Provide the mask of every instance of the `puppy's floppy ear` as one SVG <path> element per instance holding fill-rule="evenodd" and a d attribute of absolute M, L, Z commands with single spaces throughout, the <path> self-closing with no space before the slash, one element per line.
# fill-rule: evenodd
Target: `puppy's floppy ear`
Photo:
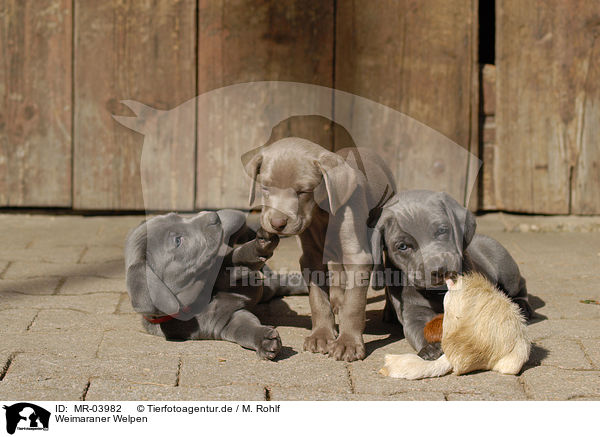
<path fill-rule="evenodd" d="M 257 177 L 260 173 L 260 170 L 263 160 L 262 150 L 253 150 L 246 153 L 241 157 L 242 163 L 247 174 L 251 177 L 252 181 L 250 189 L 249 198 L 249 206 L 252 206 L 255 198 L 256 182 Z"/>
<path fill-rule="evenodd" d="M 156 313 L 157 309 L 167 314 L 172 314 L 177 312 L 179 308 L 179 303 L 171 291 L 167 287 L 148 266 L 146 254 L 147 246 L 147 226 L 145 221 L 132 231 L 127 237 L 125 250 L 126 272 L 126 283 L 132 306 L 136 312 L 143 313 Z"/>
<path fill-rule="evenodd" d="M 246 215 L 243 211 L 228 209 L 218 210 L 217 213 L 220 219 L 223 230 L 224 236 L 224 241 L 226 242 L 230 236 L 234 234 L 242 228 L 242 226 L 246 224 Z"/>
<path fill-rule="evenodd" d="M 358 176 L 355 170 L 345 162 L 341 156 L 329 152 L 322 155 L 319 159 L 313 162 L 323 176 L 323 180 L 314 191 L 315 200 L 321 207 L 328 206 L 329 211 L 335 215 L 339 208 L 348 201 L 358 186 Z M 323 202 L 328 198 L 328 203 Z"/>
<path fill-rule="evenodd" d="M 457 248 L 464 250 L 470 243 L 474 236 L 476 229 L 476 220 L 474 214 L 466 208 L 459 204 L 456 200 L 446 193 L 441 193 L 442 201 L 449 217 L 453 222 L 453 226 L 455 241 Z"/>
<path fill-rule="evenodd" d="M 389 217 L 389 212 L 383 208 L 380 208 L 377 217 L 372 217 L 374 223 L 369 223 L 369 228 L 368 230 L 370 242 L 370 248 L 373 261 L 373 269 L 371 275 L 371 287 L 377 290 L 381 289 L 386 285 L 379 280 L 379 272 L 383 272 L 383 250 L 385 246 L 385 230 L 386 222 Z"/>

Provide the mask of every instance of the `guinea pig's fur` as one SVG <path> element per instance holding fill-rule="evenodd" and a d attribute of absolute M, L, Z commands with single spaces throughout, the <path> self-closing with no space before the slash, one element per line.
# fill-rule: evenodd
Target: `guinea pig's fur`
<path fill-rule="evenodd" d="M 531 346 L 526 334 L 525 320 L 518 306 L 489 282 L 484 276 L 478 273 L 473 273 L 459 278 L 456 282 L 447 279 L 448 290 L 444 299 L 444 309 L 442 343 L 443 356 L 434 361 L 426 361 L 414 354 L 390 355 L 385 356 L 385 364 L 380 373 L 394 378 L 417 379 L 441 376 L 452 371 L 458 375 L 478 370 L 492 370 L 506 374 L 517 374 L 528 359 Z"/>
<path fill-rule="evenodd" d="M 442 338 L 443 326 L 443 314 L 438 314 L 425 325 L 424 330 L 424 334 L 425 340 L 429 343 L 436 343 L 441 342 Z"/>

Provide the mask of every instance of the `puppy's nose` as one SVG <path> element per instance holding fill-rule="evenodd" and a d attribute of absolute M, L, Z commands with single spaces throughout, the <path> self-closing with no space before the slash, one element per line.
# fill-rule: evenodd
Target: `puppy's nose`
<path fill-rule="evenodd" d="M 431 275 L 432 283 L 444 282 L 443 281 L 447 273 L 447 270 L 445 266 L 441 265 L 437 266 L 434 266 L 431 270 Z"/>
<path fill-rule="evenodd" d="M 287 220 L 288 221 L 286 217 L 274 217 L 270 219 L 270 223 L 274 230 L 279 231 L 283 230 L 287 224 Z"/>

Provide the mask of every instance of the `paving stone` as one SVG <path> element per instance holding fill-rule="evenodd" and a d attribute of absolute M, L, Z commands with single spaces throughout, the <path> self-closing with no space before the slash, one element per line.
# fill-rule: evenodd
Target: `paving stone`
<path fill-rule="evenodd" d="M 574 340 L 560 339 L 546 339 L 538 341 L 532 349 L 532 351 L 529 362 L 545 365 L 554 366 L 565 369 L 593 369 L 585 355 L 580 345 Z"/>
<path fill-rule="evenodd" d="M 445 401 L 445 397 L 443 393 L 439 392 L 416 391 L 410 391 L 402 393 L 397 393 L 384 397 L 379 394 L 355 394 L 351 395 L 350 400 L 363 401 L 377 401 L 381 400 L 386 401 Z"/>
<path fill-rule="evenodd" d="M 445 396 L 448 401 L 521 401 L 528 400 L 524 392 L 520 393 L 516 392 L 508 394 L 486 393 L 450 393 Z"/>
<path fill-rule="evenodd" d="M 565 370 L 546 366 L 542 366 L 525 370 L 522 376 L 525 386 L 526 393 L 534 400 L 568 400 L 577 397 L 600 397 L 600 372 L 596 371 Z"/>
<path fill-rule="evenodd" d="M 14 249 L 0 248 L 0 260 L 11 261 L 39 262 L 50 263 L 77 263 L 84 250 L 84 245 L 79 245 L 75 246 L 56 247 L 51 250 L 44 248 L 32 248 Z"/>
<path fill-rule="evenodd" d="M 53 332 L 29 332 L 14 334 L 10 333 L 2 335 L 2 341 L 0 344 L 0 352 L 5 353 L 21 353 L 44 354 L 51 356 L 74 358 L 89 359 L 95 358 L 100 343 L 102 339 L 103 333 L 98 331 L 93 331 L 79 332 L 75 331 Z"/>
<path fill-rule="evenodd" d="M 53 294 L 62 280 L 59 278 L 42 278 L 20 279 L 4 279 L 0 280 L 0 296 L 5 292 L 10 292 L 22 294 L 41 295 L 39 294 L 48 295 Z"/>
<path fill-rule="evenodd" d="M 99 314 L 114 313 L 119 302 L 120 297 L 120 293 L 98 293 L 87 295 L 78 295 L 74 296 L 68 295 L 26 295 L 18 293 L 2 292 L 0 303 L 0 310 L 20 308 L 35 309 L 68 309 L 90 313 Z"/>
<path fill-rule="evenodd" d="M 433 392 L 417 391 L 402 393 L 398 393 L 386 396 L 382 396 L 378 394 L 365 394 L 337 393 L 294 387 L 274 387 L 270 389 L 270 399 L 273 401 L 376 401 L 380 400 L 391 401 L 445 401 L 444 393 L 439 392 Z"/>
<path fill-rule="evenodd" d="M 133 384 L 148 384 L 169 387 L 173 387 L 176 385 L 179 371 L 179 360 L 176 356 L 169 359 L 159 356 L 149 355 L 141 359 L 138 357 L 113 357 L 101 359 L 96 359 L 89 362 L 90 369 L 88 375 L 93 378 L 105 378 Z"/>
<path fill-rule="evenodd" d="M 59 309 L 48 309 L 46 310 L 40 310 L 34 322 L 30 327 L 30 331 L 35 332 L 72 331 L 79 331 L 79 332 L 92 330 L 97 331 L 115 330 L 123 333 L 134 332 L 136 331 L 141 333 L 145 332 L 142 326 L 139 316 L 132 314 L 125 315 L 119 314 L 87 314 L 79 311 Z"/>
<path fill-rule="evenodd" d="M 584 349 L 585 354 L 591 361 L 593 365 L 596 370 L 600 370 L 600 341 L 584 339 L 580 341 Z"/>
<path fill-rule="evenodd" d="M 137 384 L 125 383 L 119 380 L 101 379 L 93 379 L 87 392 L 86 401 L 114 400 L 117 395 L 119 400 L 142 401 L 149 400 L 158 401 L 261 401 L 265 399 L 263 386 L 254 385 L 231 385 L 216 387 L 165 387 L 149 384 Z"/>
<path fill-rule="evenodd" d="M 583 291 L 567 296 L 559 296 L 555 295 L 545 296 L 544 301 L 544 306 L 535 312 L 543 315 L 549 319 L 557 320 L 555 319 L 595 320 L 600 319 L 600 305 L 582 303 L 581 300 L 591 299 L 600 301 L 600 296 L 596 293 L 593 294 Z"/>
<path fill-rule="evenodd" d="M 128 293 L 122 293 L 120 299 L 116 312 L 118 314 L 137 314 L 133 308 Z"/>
<path fill-rule="evenodd" d="M 4 380 L 10 381 L 16 378 L 25 376 L 29 378 L 36 375 L 45 379 L 59 379 L 66 375 L 79 376 L 87 380 L 91 378 L 103 378 L 117 380 L 134 384 L 150 384 L 168 387 L 175 387 L 179 366 L 179 359 L 164 360 L 162 357 L 148 356 L 142 362 L 136 357 L 119 357 L 107 359 L 84 359 L 53 355 L 53 356 L 30 353 L 21 353 L 16 356 Z"/>
<path fill-rule="evenodd" d="M 124 266 L 122 262 L 116 261 L 102 263 L 86 264 L 63 263 L 28 262 L 22 261 L 16 261 L 9 266 L 2 279 L 18 279 L 53 276 L 54 277 L 89 276 L 93 276 L 105 278 L 125 278 Z"/>
<path fill-rule="evenodd" d="M 49 390 L 53 392 L 59 390 L 60 396 L 54 399 L 78 399 L 82 394 L 88 380 L 87 376 L 84 370 L 73 364 L 70 360 L 67 367 L 63 358 L 50 357 L 46 355 L 29 354 L 24 353 L 16 355 L 3 380 L 0 384 L 0 399 L 29 399 L 33 395 L 39 395 L 34 391 L 41 391 L 42 398 L 46 398 L 42 392 Z M 3 393 L 7 388 L 16 389 L 17 393 Z M 34 389 L 33 393 L 28 389 Z"/>
<path fill-rule="evenodd" d="M 126 283 L 124 279 L 114 279 L 102 278 L 91 276 L 73 276 L 66 279 L 65 283 L 60 288 L 58 294 L 65 295 L 82 294 L 86 294 L 102 292 L 127 292 Z"/>
<path fill-rule="evenodd" d="M 7 268 L 9 263 L 8 261 L 1 261 L 0 259 L 0 278 L 2 278 L 4 272 Z"/>
<path fill-rule="evenodd" d="M 90 246 L 85 252 L 80 262 L 85 264 L 90 263 L 101 263 L 113 261 L 121 261 L 124 265 L 124 250 L 123 246 Z"/>
<path fill-rule="evenodd" d="M 4 310 L 0 311 L 0 333 L 14 333 L 25 332 L 29 327 L 38 313 L 38 310 L 28 309 L 12 309 L 8 310 Z"/>
<path fill-rule="evenodd" d="M 327 387 L 327 391 L 349 393 L 351 388 L 345 363 L 335 361 L 321 355 L 304 352 L 282 357 L 279 361 L 273 362 L 256 359 L 254 351 L 244 351 L 244 356 L 240 356 L 239 351 L 233 356 L 220 351 L 196 356 L 190 355 L 183 356 L 180 380 L 180 386 L 219 386 L 232 383 L 245 384 L 263 384 L 267 386 L 301 387 L 317 389 Z M 253 353 L 254 359 L 250 358 Z"/>
<path fill-rule="evenodd" d="M 18 381 L 12 381 L 8 382 L 4 381 L 0 382 L 0 399 L 7 402 L 12 401 L 29 401 L 35 403 L 41 401 L 75 401 L 80 400 L 83 393 L 87 385 L 88 381 L 80 377 L 78 378 L 46 381 L 33 378 L 24 378 Z"/>
<path fill-rule="evenodd" d="M 74 263 L 58 263 L 34 262 L 16 261 L 10 265 L 4 275 L 3 279 L 19 279 L 41 277 L 45 278 L 49 276 L 60 277 L 83 274 L 85 267 Z"/>
<path fill-rule="evenodd" d="M 226 354 L 233 356 L 240 352 L 247 352 L 255 355 L 255 352 L 245 351 L 238 345 L 223 341 L 213 341 L 207 340 L 191 341 L 167 341 L 165 338 L 149 334 L 139 328 L 141 322 L 137 321 L 135 324 L 123 329 L 116 329 L 105 332 L 103 340 L 98 352 L 98 358 L 106 358 L 122 356 L 125 357 L 135 356 L 141 359 L 150 354 L 164 357 L 168 357 L 184 355 L 201 355 L 215 353 L 215 354 L 222 350 Z"/>
<path fill-rule="evenodd" d="M 529 325 L 528 330 L 529 336 L 534 340 L 546 338 L 571 338 L 575 339 L 600 338 L 600 320 L 566 320 L 568 319 L 556 320 L 548 319 Z"/>
<path fill-rule="evenodd" d="M 7 350 L 0 350 L 0 373 L 4 373 L 8 367 L 10 363 L 9 363 L 16 354 L 14 352 Z"/>

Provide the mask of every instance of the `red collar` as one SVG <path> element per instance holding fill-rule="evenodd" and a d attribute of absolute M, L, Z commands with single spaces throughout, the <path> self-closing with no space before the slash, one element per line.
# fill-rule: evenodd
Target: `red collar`
<path fill-rule="evenodd" d="M 143 318 L 149 322 L 153 324 L 158 324 L 166 322 L 176 318 L 182 313 L 180 312 L 187 313 L 190 311 L 190 307 L 186 306 L 181 311 L 171 315 L 167 315 L 154 318 L 143 315 Z"/>

